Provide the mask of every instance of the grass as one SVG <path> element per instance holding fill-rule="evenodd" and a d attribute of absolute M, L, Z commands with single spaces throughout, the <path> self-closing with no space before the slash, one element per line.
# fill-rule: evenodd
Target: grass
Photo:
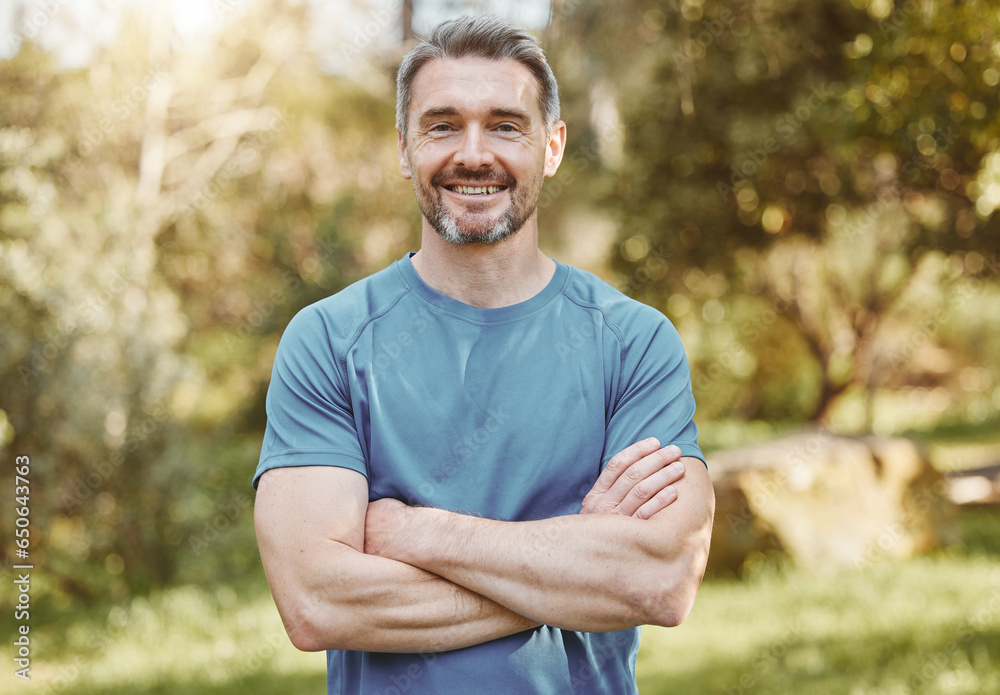
<path fill-rule="evenodd" d="M 265 585 L 255 584 L 252 589 L 177 587 L 151 596 L 87 611 L 43 624 L 43 618 L 31 620 L 33 684 L 44 692 L 88 695 L 149 694 L 234 695 L 238 693 L 325 692 L 325 655 L 299 652 L 289 643 Z M 14 687 L 24 683 L 12 675 L 12 668 L 0 673 L 0 692 L 21 692 Z M 11 639 L 5 639 L 2 659 L 11 664 Z"/>
<path fill-rule="evenodd" d="M 678 629 L 644 628 L 637 670 L 641 694 L 729 695 L 800 693 L 861 695 L 919 693 L 955 695 L 1000 692 L 1000 513 L 987 509 L 963 512 L 963 546 L 900 562 L 885 561 L 859 570 L 819 576 L 767 564 L 741 580 L 706 581 L 690 618 Z M 0 644 L 0 661 L 9 665 L 0 674 L 0 691 L 118 695 L 276 693 L 325 693 L 324 655 L 300 653 L 289 644 L 262 579 L 252 579 L 246 588 L 177 587 L 152 596 L 60 616 L 51 610 L 32 617 L 32 683 L 28 687 L 13 675 L 10 634 Z"/>
<path fill-rule="evenodd" d="M 947 693 L 975 695 L 1000 692 L 1000 567 L 995 558 L 940 555 L 820 577 L 776 572 L 742 581 L 709 581 L 703 588 L 694 611 L 685 624 L 675 629 L 645 628 L 638 667 L 640 691 L 643 695 L 779 693 L 842 694 Z"/>

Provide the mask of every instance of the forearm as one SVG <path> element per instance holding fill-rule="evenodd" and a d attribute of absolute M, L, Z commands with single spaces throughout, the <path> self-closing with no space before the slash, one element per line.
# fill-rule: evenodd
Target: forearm
<path fill-rule="evenodd" d="M 288 593 L 288 600 L 278 602 L 290 635 L 298 647 L 305 650 L 344 649 L 384 652 L 428 652 L 445 651 L 474 645 L 534 627 L 536 623 L 472 591 L 424 570 L 393 560 L 364 554 L 332 541 L 324 554 L 325 560 Z"/>
<path fill-rule="evenodd" d="M 365 511 L 368 505 L 367 482 L 362 475 L 340 467 L 289 467 L 268 471 L 261 479 L 253 515 L 264 569 L 278 609 L 293 645 L 305 651 L 340 649 L 398 652 L 444 651 L 480 643 L 533 627 L 534 623 L 484 597 L 433 574 L 401 562 L 364 553 Z"/>
<path fill-rule="evenodd" d="M 403 560 L 441 576 L 542 623 L 582 631 L 608 631 L 656 621 L 650 617 L 655 607 L 647 596 L 659 595 L 660 577 L 636 577 L 634 566 L 661 565 L 643 542 L 635 527 L 643 521 L 615 515 L 570 516 L 529 522 L 502 522 L 429 509 L 418 509 L 414 524 L 425 536 L 449 539 L 432 551 L 403 554 Z"/>
<path fill-rule="evenodd" d="M 616 514 L 587 514 L 521 522 L 505 522 L 468 516 L 430 508 L 397 508 L 398 516 L 386 526 L 394 531 L 372 534 L 373 551 L 437 574 L 541 623 L 581 631 L 606 631 L 644 624 L 677 625 L 691 608 L 706 563 L 715 501 L 704 467 L 681 482 L 678 500 L 648 521 Z"/>

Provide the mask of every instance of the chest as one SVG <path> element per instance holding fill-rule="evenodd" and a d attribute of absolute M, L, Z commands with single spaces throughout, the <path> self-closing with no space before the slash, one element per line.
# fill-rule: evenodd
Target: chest
<path fill-rule="evenodd" d="M 538 518 L 577 512 L 583 496 L 596 479 L 603 450 L 609 385 L 608 364 L 615 361 L 601 342 L 599 328 L 588 316 L 567 324 L 547 316 L 506 325 L 483 326 L 445 321 L 430 314 L 416 318 L 407 329 L 374 330 L 365 338 L 370 358 L 354 366 L 354 407 L 368 461 L 371 498 L 392 496 L 412 504 L 425 504 L 506 519 Z"/>

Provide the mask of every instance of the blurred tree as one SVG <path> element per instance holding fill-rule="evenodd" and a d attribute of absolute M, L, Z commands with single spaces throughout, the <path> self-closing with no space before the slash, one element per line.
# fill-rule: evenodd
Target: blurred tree
<path fill-rule="evenodd" d="M 879 360 L 878 354 L 906 351 L 897 313 L 916 324 L 933 317 L 933 304 L 914 304 L 913 297 L 926 291 L 916 284 L 953 282 L 954 273 L 921 273 L 930 253 L 950 254 L 959 267 L 996 257 L 1000 196 L 983 177 L 984 166 L 1000 148 L 997 84 L 1000 79 L 1000 16 L 990 2 L 913 1 L 684 0 L 673 2 L 634 0 L 614 7 L 598 2 L 557 2 L 558 34 L 588 37 L 585 43 L 564 49 L 589 66 L 590 78 L 611 88 L 627 132 L 623 164 L 607 206 L 618 211 L 621 251 L 616 261 L 627 291 L 664 308 L 689 329 L 700 402 L 711 419 L 735 411 L 746 417 L 828 419 L 839 397 L 855 387 L 870 392 L 891 382 L 921 380 L 919 360 Z M 790 327 L 796 332 L 775 351 L 760 336 Z M 767 389 L 753 378 L 759 371 L 767 375 Z"/>
<path fill-rule="evenodd" d="M 388 177 L 396 163 L 391 89 L 363 88 L 350 81 L 321 74 L 306 47 L 307 7 L 271 0 L 220 16 L 221 27 L 186 40 L 174 31 L 170 16 L 128 16 L 118 37 L 81 70 L 58 70 L 48 55 L 29 43 L 0 68 L 0 306 L 5 325 L 0 340 L 0 376 L 2 380 L 0 448 L 32 456 L 33 555 L 63 597 L 117 594 L 179 580 L 201 581 L 242 575 L 257 560 L 252 535 L 249 480 L 259 451 L 263 398 L 278 337 L 293 312 L 395 258 L 410 246 L 413 217 L 407 184 Z"/>

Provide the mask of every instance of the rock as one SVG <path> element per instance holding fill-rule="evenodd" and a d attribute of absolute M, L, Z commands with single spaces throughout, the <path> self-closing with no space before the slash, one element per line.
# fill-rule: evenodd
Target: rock
<path fill-rule="evenodd" d="M 716 489 L 717 509 L 709 569 L 712 573 L 739 573 L 747 559 L 761 553 L 784 552 L 798 565 L 813 570 L 860 567 L 885 557 L 905 557 L 955 540 L 952 507 L 946 496 L 947 485 L 915 443 L 905 438 L 845 437 L 818 430 L 789 436 L 747 448 L 714 453 L 708 457 L 709 470 Z"/>

